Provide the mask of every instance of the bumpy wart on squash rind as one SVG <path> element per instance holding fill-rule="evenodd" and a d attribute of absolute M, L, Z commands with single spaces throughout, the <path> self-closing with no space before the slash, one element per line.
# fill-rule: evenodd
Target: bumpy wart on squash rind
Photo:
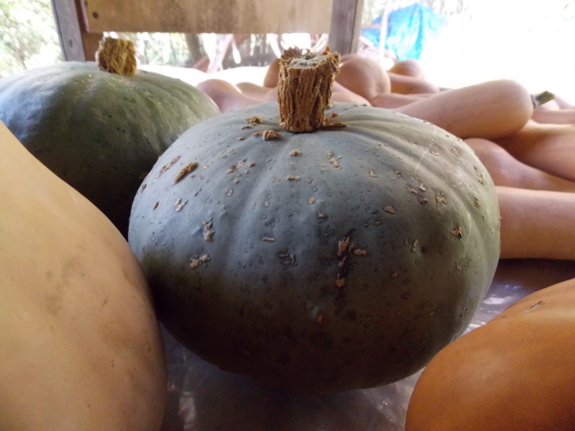
<path fill-rule="evenodd" d="M 319 132 L 292 134 L 279 127 L 278 106 L 274 102 L 227 113 L 192 127 L 165 152 L 142 184 L 134 202 L 130 224 L 129 241 L 152 285 L 161 320 L 185 346 L 221 368 L 247 374 L 274 384 L 312 392 L 330 392 L 377 386 L 403 378 L 422 368 L 438 350 L 463 332 L 492 280 L 499 256 L 499 213 L 494 184 L 485 169 L 464 142 L 430 124 L 379 108 L 340 104 L 326 113 L 331 122 Z M 188 164 L 197 162 L 197 169 L 174 181 Z"/>
<path fill-rule="evenodd" d="M 0 80 L 0 118 L 30 152 L 52 171 L 94 203 L 116 226 L 122 233 L 127 234 L 129 215 L 133 198 L 142 180 L 160 155 L 185 130 L 203 119 L 219 114 L 219 110 L 211 99 L 197 89 L 179 80 L 148 72 L 139 72 L 132 76 L 124 76 L 98 70 L 96 63 L 64 62 L 58 64 L 19 73 Z"/>

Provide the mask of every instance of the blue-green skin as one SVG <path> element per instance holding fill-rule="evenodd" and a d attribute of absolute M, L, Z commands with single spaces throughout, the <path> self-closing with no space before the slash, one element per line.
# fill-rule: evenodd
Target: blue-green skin
<path fill-rule="evenodd" d="M 220 113 L 214 102 L 199 90 L 182 81 L 156 74 L 139 71 L 133 76 L 124 76 L 101 71 L 94 62 L 64 62 L 58 64 L 31 70 L 0 79 L 0 119 L 30 152 L 57 175 L 89 199 L 126 235 L 132 201 L 138 187 L 159 156 L 182 133 L 194 124 Z"/>
<path fill-rule="evenodd" d="M 494 185 L 483 165 L 462 141 L 435 126 L 379 108 L 341 104 L 326 113 L 346 125 L 303 134 L 286 133 L 278 124 L 278 104 L 270 103 L 228 113 L 199 124 L 187 131 L 162 155 L 136 195 L 130 222 L 129 243 L 141 262 L 153 290 L 161 320 L 177 339 L 204 359 L 230 371 L 247 374 L 271 384 L 314 393 L 328 393 L 383 385 L 406 377 L 422 368 L 437 351 L 464 332 L 493 278 L 500 251 L 498 202 Z M 339 242 L 346 237 L 367 255 L 338 256 Z M 252 133 L 273 128 L 282 138 L 268 141 Z M 177 176 L 186 165 L 196 162 L 199 167 L 176 183 Z M 248 127 L 247 118 L 258 116 L 263 124 Z M 210 260 L 191 266 L 191 260 L 206 255 Z"/>

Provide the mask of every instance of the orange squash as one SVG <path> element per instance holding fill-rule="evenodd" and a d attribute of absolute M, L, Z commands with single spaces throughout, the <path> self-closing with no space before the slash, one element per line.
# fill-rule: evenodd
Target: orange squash
<path fill-rule="evenodd" d="M 148 288 L 139 264 L 122 235 L 95 206 L 48 170 L 0 123 L 0 330 L 0 431 L 38 431 L 91 430 L 157 431 L 161 425 L 165 403 L 166 373 L 163 345 Z"/>
<path fill-rule="evenodd" d="M 354 54 L 348 54 L 341 57 L 340 73 L 336 76 L 336 82 L 351 91 L 370 101 L 380 94 L 386 94 L 391 92 L 391 84 L 389 76 L 376 61 Z"/>
<path fill-rule="evenodd" d="M 409 95 L 410 94 L 435 94 L 440 92 L 440 89 L 436 86 L 422 79 L 388 71 L 387 73 L 390 79 L 391 91 L 392 93 Z"/>
<path fill-rule="evenodd" d="M 422 67 L 419 61 L 414 59 L 406 59 L 401 61 L 396 62 L 393 66 L 388 69 L 388 72 L 400 75 L 407 76 L 419 79 L 424 79 L 424 72 Z"/>
<path fill-rule="evenodd" d="M 465 87 L 445 91 L 404 106 L 395 110 L 406 115 L 428 121 L 463 139 L 474 137 L 479 137 L 487 139 L 494 139 L 513 134 L 525 126 L 533 113 L 534 103 L 531 94 L 522 85 L 515 81 L 507 79 L 489 81 Z"/>
<path fill-rule="evenodd" d="M 474 330 L 447 346 L 435 356 L 421 375 L 414 389 L 407 412 L 406 431 L 527 431 L 573 431 L 575 423 L 575 278 L 538 291 L 517 302 L 484 326 Z"/>

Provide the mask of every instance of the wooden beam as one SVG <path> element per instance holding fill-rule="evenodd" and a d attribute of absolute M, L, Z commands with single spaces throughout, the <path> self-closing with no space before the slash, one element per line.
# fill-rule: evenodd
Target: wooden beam
<path fill-rule="evenodd" d="M 93 60 L 103 31 L 161 31 L 199 33 L 207 31 L 206 16 L 196 13 L 201 7 L 188 14 L 169 14 L 171 10 L 164 10 L 162 2 L 151 0 L 139 0 L 135 4 L 138 8 L 125 12 L 128 1 L 92 0 L 87 7 L 82 0 L 52 0 L 65 60 Z M 233 20 L 225 20 L 222 15 L 210 18 L 212 25 L 226 25 L 216 31 L 214 27 L 210 32 L 235 33 L 242 26 L 249 26 L 241 32 L 254 33 L 264 32 L 277 33 L 295 31 L 318 33 L 327 33 L 326 24 L 329 20 L 329 44 L 331 49 L 342 54 L 353 53 L 357 51 L 364 0 L 326 0 L 309 2 L 303 16 L 300 7 L 304 0 L 293 0 L 286 6 L 285 0 L 279 0 L 284 7 L 273 7 L 262 1 L 265 8 L 254 11 L 255 3 L 245 0 L 250 7 L 251 21 L 247 18 L 241 21 L 237 10 Z M 261 18 L 260 14 L 267 14 L 270 9 L 274 16 L 282 15 L 280 22 L 272 22 Z M 205 0 L 173 0 L 181 6 L 189 8 L 192 3 Z M 286 13 L 276 14 L 277 10 L 284 10 Z M 125 14 L 130 16 L 129 20 L 124 19 Z M 313 13 L 310 5 L 314 5 Z"/>
<path fill-rule="evenodd" d="M 357 52 L 363 10 L 364 0 L 333 0 L 330 29 L 329 34 L 329 44 L 331 51 L 336 51 L 342 55 Z"/>
<path fill-rule="evenodd" d="M 329 30 L 332 0 L 199 0 L 172 0 L 168 1 L 152 0 L 89 0 L 86 5 L 87 29 L 92 32 L 114 31 L 119 32 L 162 32 L 240 34 L 291 33 L 327 33 Z"/>
<path fill-rule="evenodd" d="M 82 32 L 82 39 L 85 55 L 86 61 L 95 61 L 96 53 L 99 47 L 99 43 L 103 37 L 103 33 L 94 33 Z"/>
<path fill-rule="evenodd" d="M 102 37 L 102 33 L 88 33 L 86 30 L 86 24 L 82 7 L 80 0 L 52 0 L 52 4 L 61 45 L 65 61 L 79 61 L 94 60 L 99 41 Z"/>

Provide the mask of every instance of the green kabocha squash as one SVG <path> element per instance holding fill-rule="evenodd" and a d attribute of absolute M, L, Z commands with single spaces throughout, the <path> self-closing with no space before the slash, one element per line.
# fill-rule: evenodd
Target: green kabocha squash
<path fill-rule="evenodd" d="M 133 42 L 107 38 L 102 42 L 97 64 L 93 62 L 65 62 L 16 74 L 0 80 L 0 118 L 29 151 L 57 175 L 85 196 L 110 218 L 122 233 L 126 234 L 132 201 L 140 183 L 162 152 L 185 130 L 203 119 L 219 114 L 218 108 L 204 93 L 184 82 L 156 74 L 135 70 Z"/>
<path fill-rule="evenodd" d="M 423 367 L 436 352 L 463 332 L 491 282 L 499 257 L 499 213 L 495 188 L 488 173 L 468 146 L 458 139 L 431 124 L 379 108 L 342 103 L 326 110 L 339 55 L 335 53 L 304 54 L 295 49 L 284 52 L 280 69 L 279 102 L 257 105 L 209 119 L 189 129 L 162 155 L 141 186 L 135 198 L 130 221 L 129 244 L 141 262 L 154 293 L 160 318 L 179 341 L 203 358 L 224 369 L 253 376 L 262 381 L 302 391 L 324 393 L 371 387 L 402 379 Z"/>
<path fill-rule="evenodd" d="M 0 124 L 0 282 L 0 431 L 103 431 L 156 431 L 160 429 L 166 402 L 166 367 L 162 337 L 154 311 L 150 291 L 140 265 L 124 238 L 105 215 L 87 200 L 46 168 L 21 145 L 4 125 Z"/>

